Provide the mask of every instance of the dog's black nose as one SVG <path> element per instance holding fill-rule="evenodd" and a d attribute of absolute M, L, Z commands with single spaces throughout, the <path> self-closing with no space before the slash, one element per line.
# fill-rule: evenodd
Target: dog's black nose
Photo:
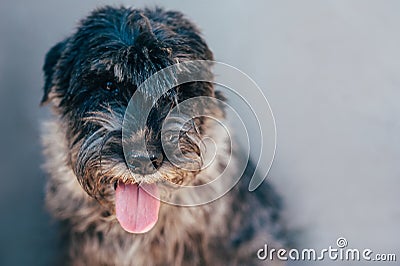
<path fill-rule="evenodd" d="M 131 154 L 127 159 L 127 162 L 131 171 L 135 173 L 145 175 L 154 173 L 161 166 L 163 158 L 162 154 L 151 154 L 147 157 L 142 155 L 135 154 Z"/>

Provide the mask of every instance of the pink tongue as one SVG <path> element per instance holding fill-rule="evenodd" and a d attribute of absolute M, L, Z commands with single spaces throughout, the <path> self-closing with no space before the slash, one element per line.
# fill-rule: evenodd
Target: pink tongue
<path fill-rule="evenodd" d="M 116 189 L 116 198 L 115 202 L 116 208 L 116 216 L 121 226 L 127 231 L 131 233 L 144 233 L 153 228 L 158 219 L 158 215 L 160 204 L 160 200 L 154 197 L 158 197 L 158 187 L 154 184 L 144 184 L 139 186 L 136 184 L 124 184 L 120 182 Z"/>

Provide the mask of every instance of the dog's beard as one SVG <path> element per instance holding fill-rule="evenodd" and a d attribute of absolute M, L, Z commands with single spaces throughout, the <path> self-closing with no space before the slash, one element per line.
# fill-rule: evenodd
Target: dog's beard
<path fill-rule="evenodd" d="M 151 229 L 157 221 L 160 204 L 160 199 L 171 199 L 174 195 L 174 191 L 178 189 L 180 185 L 189 185 L 194 181 L 202 166 L 201 138 L 198 130 L 190 128 L 183 133 L 169 128 L 164 135 L 166 139 L 164 148 L 171 157 L 184 155 L 184 161 L 179 158 L 179 164 L 174 163 L 165 158 L 157 171 L 149 174 L 137 174 L 131 172 L 125 160 L 123 148 L 131 146 L 134 150 L 134 144 L 129 145 L 123 144 L 122 131 L 123 114 L 122 110 L 114 110 L 110 107 L 106 107 L 100 112 L 94 112 L 89 116 L 84 118 L 85 122 L 94 125 L 98 128 L 86 138 L 76 143 L 76 155 L 71 157 L 75 172 L 82 187 L 88 194 L 96 199 L 112 213 L 115 211 L 116 216 L 120 224 L 126 231 L 134 233 L 144 233 Z M 180 151 L 177 155 L 174 149 L 176 140 L 179 142 Z M 180 136 L 179 140 L 173 136 Z"/>

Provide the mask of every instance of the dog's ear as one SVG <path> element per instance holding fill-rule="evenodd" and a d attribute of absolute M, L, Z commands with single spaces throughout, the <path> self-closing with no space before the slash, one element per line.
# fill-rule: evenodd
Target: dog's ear
<path fill-rule="evenodd" d="M 43 68 L 45 81 L 43 89 L 44 90 L 44 94 L 41 101 L 41 105 L 45 104 L 49 99 L 49 94 L 51 90 L 54 85 L 53 80 L 54 72 L 55 74 L 57 64 L 65 48 L 68 41 L 68 39 L 63 40 L 65 41 L 60 42 L 51 48 L 47 53 L 45 57 L 45 60 Z"/>

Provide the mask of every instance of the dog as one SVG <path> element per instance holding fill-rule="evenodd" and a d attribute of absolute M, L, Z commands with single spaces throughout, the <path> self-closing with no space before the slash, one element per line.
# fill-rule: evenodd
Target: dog
<path fill-rule="evenodd" d="M 46 188 L 46 206 L 63 227 L 66 255 L 61 259 L 63 264 L 72 265 L 259 265 L 281 265 L 280 261 L 259 261 L 256 252 L 266 244 L 278 248 L 285 246 L 286 231 L 281 213 L 282 204 L 280 198 L 270 184 L 264 181 L 256 191 L 248 192 L 247 187 L 255 169 L 254 165 L 249 161 L 241 179 L 227 194 L 211 202 L 197 206 L 180 206 L 168 203 L 177 199 L 178 195 L 182 201 L 203 197 L 198 193 L 179 194 L 180 187 L 164 192 L 166 201 L 160 200 L 161 191 L 156 187 L 166 183 L 180 186 L 205 184 L 223 172 L 227 164 L 227 154 L 232 153 L 233 163 L 240 155 L 240 150 L 229 146 L 225 135 L 220 133 L 207 114 L 224 121 L 226 110 L 217 102 L 225 100 L 223 94 L 215 90 L 212 82 L 195 81 L 173 87 L 158 98 L 155 86 L 144 89 L 141 85 L 155 73 L 175 64 L 196 60 L 214 61 L 213 54 L 204 40 L 198 28 L 180 12 L 166 10 L 162 8 L 144 9 L 106 6 L 95 10 L 80 22 L 75 32 L 51 48 L 46 55 L 44 66 L 44 93 L 41 104 L 51 106 L 52 117 L 44 122 L 42 138 L 45 158 L 44 168 L 49 176 Z M 194 170 L 174 165 L 166 155 L 162 145 L 163 138 L 162 127 L 170 111 L 184 101 L 196 97 L 206 97 L 217 100 L 205 108 L 193 104 L 194 113 L 202 109 L 207 115 L 196 118 L 180 127 L 177 138 L 170 138 L 165 142 L 179 144 L 184 154 L 198 167 Z M 143 96 L 135 106 L 133 115 L 140 115 L 142 104 L 151 103 L 152 107 L 142 127 L 129 133 L 127 139 L 123 139 L 123 122 L 130 100 L 137 91 Z M 201 141 L 206 135 L 214 139 L 218 152 L 214 159 L 206 168 L 202 168 Z M 145 139 L 146 149 L 134 142 L 138 139 Z M 124 144 L 132 147 L 125 153 Z M 167 128 L 164 135 L 173 130 Z M 219 188 L 215 184 L 213 188 L 216 192 Z"/>

